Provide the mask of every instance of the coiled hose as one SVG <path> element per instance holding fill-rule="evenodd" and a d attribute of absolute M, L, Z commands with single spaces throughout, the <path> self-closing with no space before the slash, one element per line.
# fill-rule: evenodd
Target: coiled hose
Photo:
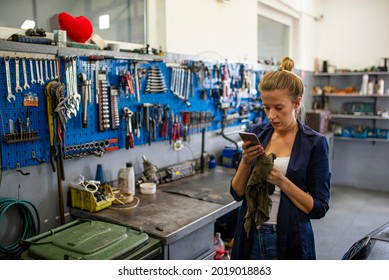
<path fill-rule="evenodd" d="M 16 256 L 23 251 L 22 246 L 22 240 L 36 235 L 40 232 L 40 220 L 38 212 L 36 208 L 30 201 L 26 200 L 20 200 L 8 198 L 0 198 L 0 222 L 3 217 L 8 209 L 13 206 L 17 208 L 21 215 L 23 228 L 22 228 L 20 236 L 14 242 L 10 244 L 5 246 L 0 243 L 0 253 L 4 254 L 8 257 Z M 37 225 L 35 222 L 33 213 L 35 214 Z M 34 213 L 30 209 L 34 209 Z"/>

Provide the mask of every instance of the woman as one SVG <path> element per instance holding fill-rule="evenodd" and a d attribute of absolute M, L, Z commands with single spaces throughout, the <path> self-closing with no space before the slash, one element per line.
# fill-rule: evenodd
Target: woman
<path fill-rule="evenodd" d="M 292 59 L 284 57 L 278 70 L 267 72 L 264 76 L 259 85 L 264 110 L 270 123 L 255 125 L 249 129 L 259 137 L 261 145 L 250 146 L 250 141 L 244 142 L 242 146 L 242 156 L 235 175 L 231 182 L 231 193 L 235 200 L 239 201 L 243 200 L 238 219 L 232 252 L 232 259 L 316 259 L 314 236 L 310 220 L 324 217 L 329 208 L 330 188 L 330 177 L 328 155 L 328 144 L 326 138 L 300 122 L 297 117 L 304 89 L 303 83 L 299 77 L 291 71 L 295 65 Z M 273 166 L 267 177 L 267 182 L 276 185 L 275 191 L 270 195 L 271 201 L 269 220 L 257 227 L 255 223 L 251 224 L 250 231 L 246 234 L 243 226 L 247 209 L 247 202 L 245 198 L 246 186 L 256 159 L 264 153 L 277 155 Z"/>

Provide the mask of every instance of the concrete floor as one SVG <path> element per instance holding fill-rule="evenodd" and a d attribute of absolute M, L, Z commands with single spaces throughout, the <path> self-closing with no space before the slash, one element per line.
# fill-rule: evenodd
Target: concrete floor
<path fill-rule="evenodd" d="M 322 260 L 340 260 L 353 243 L 382 225 L 389 222 L 389 193 L 377 192 L 341 186 L 337 186 L 331 185 L 331 192 L 330 208 L 325 217 L 319 220 L 311 220 L 314 228 L 316 245 L 317 259 Z"/>

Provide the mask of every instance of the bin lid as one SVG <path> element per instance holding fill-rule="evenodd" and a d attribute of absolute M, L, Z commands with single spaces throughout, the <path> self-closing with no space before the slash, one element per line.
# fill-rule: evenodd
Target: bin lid
<path fill-rule="evenodd" d="M 144 232 L 135 230 L 128 227 L 105 222 L 87 220 L 75 225 L 73 224 L 67 228 L 57 232 L 52 229 L 53 234 L 33 242 L 29 242 L 28 255 L 35 259 L 44 259 L 50 260 L 73 259 L 99 260 L 116 259 L 121 259 L 135 251 L 148 242 L 148 235 Z"/>

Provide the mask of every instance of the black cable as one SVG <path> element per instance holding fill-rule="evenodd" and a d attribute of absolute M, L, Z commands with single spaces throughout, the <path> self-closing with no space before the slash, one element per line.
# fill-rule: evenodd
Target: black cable
<path fill-rule="evenodd" d="M 7 210 L 13 206 L 17 208 L 21 214 L 23 227 L 20 236 L 12 243 L 8 245 L 4 245 L 0 244 L 0 253 L 5 254 L 7 258 L 16 256 L 23 251 L 22 244 L 22 240 L 23 240 L 36 235 L 40 232 L 40 220 L 39 215 L 37 209 L 30 201 L 26 200 L 20 200 L 8 198 L 2 198 L 0 201 L 0 222 Z M 29 209 L 31 208 L 35 211 L 33 212 Z M 35 223 L 34 215 L 35 214 L 36 221 Z"/>

